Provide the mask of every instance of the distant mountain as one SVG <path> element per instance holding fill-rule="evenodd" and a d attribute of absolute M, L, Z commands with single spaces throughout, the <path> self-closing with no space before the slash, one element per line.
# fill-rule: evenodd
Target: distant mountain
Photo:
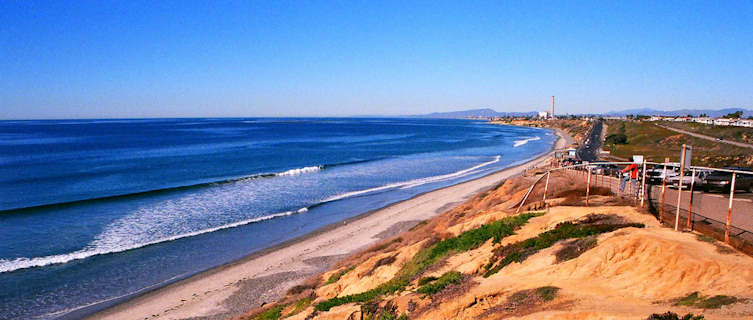
<path fill-rule="evenodd" d="M 739 111 L 743 111 L 743 117 L 753 116 L 753 110 L 749 110 L 741 108 L 728 108 L 716 110 L 706 109 L 691 109 L 669 110 L 665 111 L 647 108 L 639 108 L 637 109 L 631 109 L 616 111 L 611 111 L 603 114 L 609 116 L 644 115 L 651 116 L 657 116 L 661 115 L 666 116 L 687 116 L 685 115 L 697 116 L 704 114 L 710 117 L 721 117 L 725 115 Z"/>
<path fill-rule="evenodd" d="M 482 117 L 489 118 L 496 117 L 519 116 L 530 116 L 537 115 L 537 112 L 498 112 L 492 109 L 488 108 L 484 108 L 480 109 L 475 109 L 458 111 L 448 112 L 436 112 L 428 114 L 420 115 L 414 115 L 410 117 L 429 118 L 469 118 Z"/>

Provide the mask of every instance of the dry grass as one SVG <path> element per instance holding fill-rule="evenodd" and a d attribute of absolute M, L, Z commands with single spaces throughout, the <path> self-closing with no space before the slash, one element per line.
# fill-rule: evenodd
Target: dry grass
<path fill-rule="evenodd" d="M 629 158 L 633 155 L 644 155 L 648 161 L 657 162 L 664 162 L 665 157 L 669 157 L 671 162 L 679 162 L 682 144 L 687 144 L 693 146 L 693 164 L 698 165 L 714 167 L 731 166 L 735 165 L 742 166 L 753 166 L 753 151 L 747 149 L 681 134 L 655 125 L 649 122 L 641 122 L 610 120 L 607 124 L 607 135 L 624 133 L 628 140 L 628 144 L 604 145 L 605 150 L 610 150 L 612 155 L 623 158 Z"/>

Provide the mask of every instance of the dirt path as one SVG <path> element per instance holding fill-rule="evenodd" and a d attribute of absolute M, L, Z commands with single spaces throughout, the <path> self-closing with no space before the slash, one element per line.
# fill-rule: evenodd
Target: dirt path
<path fill-rule="evenodd" d="M 674 128 L 657 124 L 655 124 L 659 127 L 673 131 L 684 134 L 703 139 L 711 141 L 719 142 L 728 144 L 741 147 L 753 149 L 753 144 L 748 144 L 739 142 L 724 140 L 717 140 L 717 138 L 705 135 L 684 130 Z"/>

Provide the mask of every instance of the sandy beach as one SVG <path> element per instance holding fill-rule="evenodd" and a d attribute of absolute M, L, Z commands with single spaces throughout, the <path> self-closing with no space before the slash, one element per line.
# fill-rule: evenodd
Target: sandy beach
<path fill-rule="evenodd" d="M 290 288 L 312 275 L 324 271 L 346 255 L 356 252 L 380 240 L 402 233 L 418 223 L 456 206 L 478 193 L 497 185 L 500 181 L 519 174 L 532 167 L 547 163 L 553 151 L 563 149 L 574 141 L 565 132 L 557 131 L 559 138 L 552 151 L 524 164 L 499 171 L 481 178 L 429 192 L 343 222 L 335 224 L 302 237 L 248 256 L 239 260 L 207 271 L 139 296 L 88 317 L 87 319 L 224 319 L 234 317 L 262 304 L 278 299 Z"/>

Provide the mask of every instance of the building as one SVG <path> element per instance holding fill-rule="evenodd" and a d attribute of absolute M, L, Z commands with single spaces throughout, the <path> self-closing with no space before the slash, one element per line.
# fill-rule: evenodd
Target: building
<path fill-rule="evenodd" d="M 734 125 L 736 126 L 745 127 L 753 127 L 753 119 L 740 119 L 736 121 L 735 121 Z"/>
<path fill-rule="evenodd" d="M 538 112 L 538 117 L 541 118 L 545 119 L 549 118 L 549 113 L 546 111 L 542 111 Z"/>
<path fill-rule="evenodd" d="M 693 122 L 705 124 L 713 124 L 714 122 L 714 120 L 710 118 L 706 117 L 699 117 L 693 119 Z"/>
<path fill-rule="evenodd" d="M 714 119 L 713 122 L 714 125 L 725 126 L 729 126 L 733 124 L 735 120 L 731 119 L 723 118 L 717 118 L 719 119 Z"/>

